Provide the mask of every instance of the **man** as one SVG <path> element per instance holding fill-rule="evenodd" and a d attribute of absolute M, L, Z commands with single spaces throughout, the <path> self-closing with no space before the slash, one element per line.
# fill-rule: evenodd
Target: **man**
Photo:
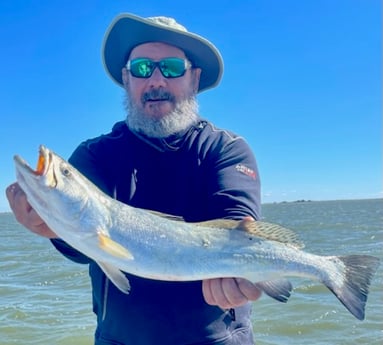
<path fill-rule="evenodd" d="M 189 32 L 173 19 L 164 17 L 142 18 L 129 14 L 122 14 L 113 21 L 106 33 L 103 45 L 103 57 L 106 70 L 113 80 L 126 89 L 127 121 L 116 123 L 111 133 L 85 141 L 75 150 L 70 159 L 72 164 L 106 193 L 132 206 L 158 211 L 183 217 L 185 221 L 196 222 L 219 218 L 241 219 L 245 217 L 260 218 L 260 183 L 255 159 L 245 141 L 232 133 L 218 129 L 198 115 L 196 94 L 219 84 L 223 70 L 222 58 L 216 47 L 204 38 Z M 250 317 L 250 300 L 256 300 L 261 293 L 252 283 L 242 279 L 214 279 L 201 282 L 167 282 L 144 279 L 127 274 L 132 288 L 128 295 L 121 292 L 108 279 L 97 264 L 59 239 L 32 209 L 17 182 L 7 188 L 7 198 L 18 221 L 35 233 L 50 238 L 55 247 L 67 257 L 76 262 L 89 264 L 93 293 L 93 309 L 97 316 L 96 344 L 178 344 L 253 344 L 252 327 Z"/>

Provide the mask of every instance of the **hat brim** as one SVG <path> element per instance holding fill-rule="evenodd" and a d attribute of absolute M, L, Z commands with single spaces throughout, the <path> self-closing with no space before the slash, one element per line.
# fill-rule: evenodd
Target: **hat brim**
<path fill-rule="evenodd" d="M 200 82 L 198 91 L 200 92 L 213 87 L 217 85 L 222 77 L 223 69 L 223 63 L 222 58 L 218 50 L 212 43 L 200 36 L 190 32 L 174 29 L 128 13 L 124 13 L 116 17 L 110 25 L 106 32 L 103 43 L 102 50 L 102 56 L 104 67 L 111 78 L 119 85 L 123 87 L 122 76 L 122 69 L 125 65 L 132 49 L 138 45 L 149 42 L 161 42 L 175 46 L 182 50 L 195 67 L 201 68 Z"/>

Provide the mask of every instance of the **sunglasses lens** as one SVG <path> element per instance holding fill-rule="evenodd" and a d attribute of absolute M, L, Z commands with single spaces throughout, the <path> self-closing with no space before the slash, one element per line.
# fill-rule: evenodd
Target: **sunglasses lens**
<path fill-rule="evenodd" d="M 127 67 L 130 72 L 134 77 L 139 78 L 150 78 L 155 68 L 158 66 L 162 74 L 166 78 L 175 78 L 183 76 L 187 68 L 185 60 L 180 58 L 166 58 L 156 62 L 146 58 L 139 58 L 128 61 Z"/>
<path fill-rule="evenodd" d="M 130 66 L 129 68 L 131 73 L 134 77 L 141 78 L 149 78 L 152 74 L 155 67 L 154 63 L 151 60 L 147 59 L 135 59 L 130 61 Z"/>
<path fill-rule="evenodd" d="M 185 60 L 178 58 L 166 58 L 168 59 L 164 59 L 159 62 L 159 66 L 164 77 L 169 78 L 176 78 L 181 76 L 184 75 L 185 71 Z"/>

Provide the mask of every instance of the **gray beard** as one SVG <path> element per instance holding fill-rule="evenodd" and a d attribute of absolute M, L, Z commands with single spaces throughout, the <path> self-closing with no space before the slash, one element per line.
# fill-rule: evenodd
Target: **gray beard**
<path fill-rule="evenodd" d="M 200 118 L 198 114 L 198 104 L 194 96 L 178 103 L 173 111 L 162 118 L 158 119 L 157 118 L 149 117 L 141 112 L 132 102 L 128 94 L 127 93 L 125 107 L 127 112 L 126 123 L 129 128 L 134 132 L 143 134 L 149 137 L 158 138 L 165 138 L 178 133 L 184 132 L 191 127 L 199 122 Z"/>

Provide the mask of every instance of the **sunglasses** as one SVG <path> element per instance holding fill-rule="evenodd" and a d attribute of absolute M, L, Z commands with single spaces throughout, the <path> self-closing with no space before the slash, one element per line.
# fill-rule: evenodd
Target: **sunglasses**
<path fill-rule="evenodd" d="M 170 58 L 165 58 L 159 61 L 154 61 L 148 58 L 137 58 L 132 60 L 128 60 L 126 67 L 128 71 L 130 71 L 131 75 L 137 78 L 150 78 L 157 66 L 165 78 L 177 78 L 182 76 L 185 74 L 186 70 L 192 67 L 190 61 L 181 58 L 173 57 L 168 57 Z"/>

